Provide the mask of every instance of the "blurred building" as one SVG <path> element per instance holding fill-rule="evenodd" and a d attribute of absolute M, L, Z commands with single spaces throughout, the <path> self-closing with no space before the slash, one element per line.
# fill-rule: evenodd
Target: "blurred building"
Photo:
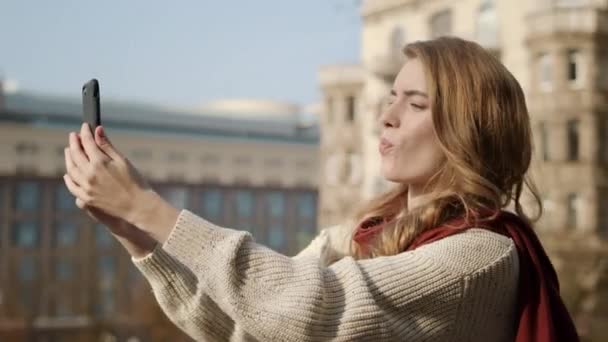
<path fill-rule="evenodd" d="M 361 112 L 361 99 L 363 98 L 364 70 L 360 65 L 333 65 L 321 68 L 319 72 L 320 85 L 325 96 L 325 100 L 321 108 L 320 123 L 321 131 L 320 150 L 321 176 L 319 182 L 320 193 L 319 200 L 320 213 L 319 218 L 319 226 L 324 227 L 341 222 L 360 199 L 361 193 L 360 189 L 363 183 L 363 165 L 362 154 L 364 145 L 362 139 L 363 133 L 361 116 L 356 114 Z"/>
<path fill-rule="evenodd" d="M 537 228 L 560 275 L 562 293 L 575 316 L 579 330 L 589 340 L 602 340 L 602 330 L 608 323 L 608 118 L 608 0 L 544 0 L 540 1 L 498 0 L 421 1 L 417 0 L 368 0 L 362 2 L 361 65 L 332 65 L 319 70 L 319 81 L 326 101 L 320 116 L 321 132 L 321 169 L 358 170 L 355 177 L 328 175 L 319 188 L 321 208 L 319 221 L 328 224 L 338 224 L 352 209 L 347 205 L 330 207 L 322 204 L 333 202 L 325 199 L 350 197 L 353 201 L 369 198 L 393 185 L 381 178 L 379 165 L 377 117 L 404 60 L 402 49 L 408 42 L 449 35 L 477 41 L 501 60 L 520 82 L 526 94 L 534 132 L 535 154 L 531 171 L 542 193 L 546 211 Z M 341 136 L 353 137 L 354 141 L 348 141 Z"/>
<path fill-rule="evenodd" d="M 63 150 L 67 145 L 68 132 L 80 129 L 82 104 L 79 98 L 60 98 L 17 92 L 2 95 L 0 111 L 0 341 L 174 341 L 189 340 L 170 324 L 159 310 L 145 281 L 134 267 L 126 253 L 101 225 L 93 222 L 76 207 L 62 180 L 65 171 Z M 314 122 L 305 123 L 301 120 L 299 107 L 288 104 L 247 100 L 217 102 L 195 110 L 172 109 L 102 100 L 102 121 L 114 143 L 150 181 L 157 190 L 178 208 L 187 208 L 219 225 L 251 232 L 256 241 L 291 256 L 308 244 L 317 231 L 318 128 Z"/>

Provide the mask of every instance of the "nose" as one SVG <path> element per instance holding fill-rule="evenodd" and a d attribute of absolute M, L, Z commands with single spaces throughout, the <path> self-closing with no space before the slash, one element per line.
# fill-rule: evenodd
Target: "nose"
<path fill-rule="evenodd" d="M 399 117 L 397 113 L 394 103 L 381 110 L 378 118 L 380 127 L 394 127 L 394 128 L 399 126 Z"/>

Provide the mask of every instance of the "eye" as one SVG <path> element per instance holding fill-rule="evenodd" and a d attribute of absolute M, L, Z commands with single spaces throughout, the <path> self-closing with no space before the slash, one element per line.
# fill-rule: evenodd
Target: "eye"
<path fill-rule="evenodd" d="M 417 111 L 421 111 L 425 109 L 425 107 L 421 105 L 419 105 L 412 103 L 411 106 Z"/>

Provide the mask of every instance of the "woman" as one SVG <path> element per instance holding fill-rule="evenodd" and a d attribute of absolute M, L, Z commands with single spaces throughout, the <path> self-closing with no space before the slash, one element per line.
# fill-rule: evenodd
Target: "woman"
<path fill-rule="evenodd" d="M 291 259 L 255 242 L 249 233 L 218 226 L 186 210 L 175 209 L 147 186 L 134 168 L 110 142 L 100 127 L 92 134 L 85 124 L 79 134 L 71 133 L 65 155 L 67 171 L 65 182 L 80 207 L 107 226 L 132 256 L 132 260 L 150 283 L 158 302 L 170 320 L 196 340 L 221 341 L 384 341 L 530 341 L 577 340 L 575 328 L 560 298 L 556 275 L 519 203 L 524 184 L 528 185 L 540 207 L 538 195 L 526 176 L 532 153 L 530 124 L 523 92 L 517 81 L 498 60 L 475 43 L 456 38 L 444 37 L 435 40 L 414 42 L 404 48 L 407 60 L 393 83 L 389 104 L 379 118 L 382 128 L 381 151 L 383 177 L 399 184 L 396 188 L 361 207 L 357 215 L 340 225 L 324 228 L 308 247 Z M 513 201 L 516 214 L 502 210 Z"/>

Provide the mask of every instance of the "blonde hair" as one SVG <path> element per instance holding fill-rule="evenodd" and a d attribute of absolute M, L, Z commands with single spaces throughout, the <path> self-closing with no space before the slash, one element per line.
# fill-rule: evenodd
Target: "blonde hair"
<path fill-rule="evenodd" d="M 531 223 L 537 221 L 542 214 L 542 202 L 532 179 L 526 174 L 530 166 L 533 150 L 532 134 L 524 94 L 518 82 L 497 58 L 476 43 L 453 37 L 442 37 L 432 40 L 409 43 L 403 50 L 407 58 L 418 58 L 425 67 L 428 88 L 432 106 L 432 120 L 440 147 L 447 159 L 426 184 L 424 191 L 430 193 L 432 200 L 411 210 L 407 210 L 408 184 L 400 184 L 393 189 L 370 200 L 355 210 L 350 222 L 354 222 L 350 242 L 350 255 L 357 259 L 369 258 L 384 255 L 394 255 L 404 251 L 417 235 L 452 218 L 460 216 L 468 220 L 471 210 L 485 209 L 498 210 L 505 208 L 514 200 L 516 214 Z M 352 239 L 358 225 L 376 217 L 393 218 L 364 249 Z M 532 220 L 524 212 L 520 201 L 524 184 L 529 188 L 539 209 L 537 217 Z M 480 222 L 494 217 L 483 217 Z"/>

